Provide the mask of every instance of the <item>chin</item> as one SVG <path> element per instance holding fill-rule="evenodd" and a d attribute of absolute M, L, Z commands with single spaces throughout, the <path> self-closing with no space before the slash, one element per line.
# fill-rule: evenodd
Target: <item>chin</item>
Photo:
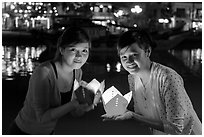
<path fill-rule="evenodd" d="M 82 64 L 75 64 L 74 66 L 73 64 L 73 69 L 79 69 L 84 65 Z"/>
<path fill-rule="evenodd" d="M 131 75 L 135 75 L 136 73 L 137 72 L 128 71 Z"/>
<path fill-rule="evenodd" d="M 127 70 L 129 73 L 133 75 L 138 73 L 138 70 Z"/>

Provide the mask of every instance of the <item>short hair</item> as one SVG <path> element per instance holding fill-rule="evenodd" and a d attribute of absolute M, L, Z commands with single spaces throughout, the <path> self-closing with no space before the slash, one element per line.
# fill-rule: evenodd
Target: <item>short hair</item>
<path fill-rule="evenodd" d="M 156 43 L 154 42 L 152 38 L 149 34 L 148 32 L 143 29 L 133 29 L 128 31 L 127 31 L 123 33 L 120 37 L 118 41 L 117 47 L 118 53 L 122 48 L 132 45 L 133 43 L 137 43 L 140 48 L 144 50 L 148 49 L 150 46 L 153 50 L 156 46 Z"/>

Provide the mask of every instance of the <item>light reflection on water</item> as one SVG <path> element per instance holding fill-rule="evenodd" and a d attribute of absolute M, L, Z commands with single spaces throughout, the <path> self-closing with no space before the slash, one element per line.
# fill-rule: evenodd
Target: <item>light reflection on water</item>
<path fill-rule="evenodd" d="M 3 46 L 2 61 L 2 73 L 3 79 L 10 80 L 14 79 L 16 75 L 23 76 L 27 76 L 31 75 L 36 66 L 40 64 L 38 60 L 40 55 L 46 48 L 46 46 L 42 45 L 41 46 L 35 47 L 23 46 L 25 47 L 17 46 L 15 47 Z M 184 49 L 182 50 L 169 50 L 168 52 L 172 54 L 174 56 L 183 61 L 184 65 L 188 67 L 191 70 L 197 73 L 201 73 L 202 57 L 202 49 L 194 49 L 188 50 Z M 119 72 L 123 71 L 123 69 L 120 62 L 117 61 L 117 59 L 114 59 L 115 62 L 105 62 L 107 63 L 102 62 L 103 65 L 104 63 L 104 66 L 100 65 L 99 66 L 105 68 L 106 68 L 105 71 L 108 72 L 113 72 L 111 71 Z M 104 54 L 101 54 L 100 57 L 102 58 L 106 58 Z M 89 63 L 96 66 L 94 63 Z M 95 70 L 97 70 L 101 69 L 97 67 L 97 69 Z M 94 68 L 94 66 L 91 67 Z"/>
<path fill-rule="evenodd" d="M 192 50 L 186 49 L 182 49 L 184 50 L 169 50 L 168 52 L 170 53 L 178 59 L 183 61 L 182 62 L 184 63 L 185 67 L 186 65 L 189 69 L 190 67 L 190 70 L 198 74 L 201 74 L 202 68 L 202 49 L 190 49 Z"/>
<path fill-rule="evenodd" d="M 42 46 L 44 45 L 37 47 L 32 47 L 26 46 L 28 47 L 22 46 L 18 46 L 14 47 L 8 46 L 3 46 L 2 61 L 2 77 L 5 79 L 12 80 L 15 75 L 25 76 L 30 75 L 31 75 L 34 69 L 37 65 L 37 61 L 40 55 L 46 48 L 46 46 Z"/>

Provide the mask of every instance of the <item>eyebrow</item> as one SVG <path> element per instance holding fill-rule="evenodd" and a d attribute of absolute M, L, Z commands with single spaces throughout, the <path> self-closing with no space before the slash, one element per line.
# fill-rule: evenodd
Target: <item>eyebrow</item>
<path fill-rule="evenodd" d="M 76 46 L 70 45 L 72 46 L 68 46 L 67 48 L 76 48 Z M 85 48 L 89 49 L 89 46 L 85 46 L 87 47 L 82 47 Z"/>
<path fill-rule="evenodd" d="M 139 52 L 135 51 L 130 51 L 130 54 L 141 54 Z M 120 53 L 121 56 L 124 55 L 127 50 L 121 53 L 120 51 Z"/>

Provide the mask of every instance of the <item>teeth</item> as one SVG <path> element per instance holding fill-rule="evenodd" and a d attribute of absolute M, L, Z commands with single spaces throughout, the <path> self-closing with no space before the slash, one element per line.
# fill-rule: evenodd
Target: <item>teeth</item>
<path fill-rule="evenodd" d="M 131 65 L 126 67 L 130 68 L 133 68 L 137 66 L 138 65 Z"/>
<path fill-rule="evenodd" d="M 128 66 L 128 68 L 134 68 L 134 66 Z"/>

